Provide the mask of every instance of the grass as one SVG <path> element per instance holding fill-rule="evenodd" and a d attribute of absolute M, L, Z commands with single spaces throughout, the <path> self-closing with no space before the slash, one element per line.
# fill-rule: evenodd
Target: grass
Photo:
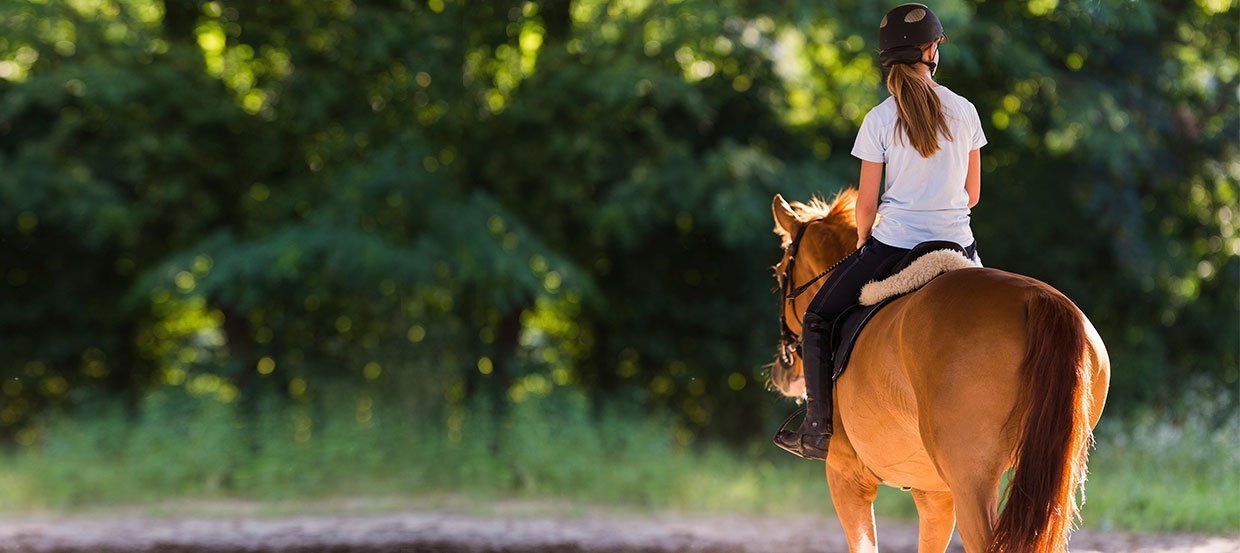
<path fill-rule="evenodd" d="M 136 422 L 108 409 L 87 417 L 49 421 L 38 444 L 0 457 L 0 511 L 100 509 L 111 505 L 158 504 L 169 500 L 252 499 L 292 505 L 339 497 L 420 498 L 466 497 L 478 505 L 501 499 L 546 499 L 638 511 L 758 513 L 831 513 L 830 501 L 821 466 L 787 456 L 761 441 L 747 448 L 679 445 L 665 420 L 609 414 L 594 418 L 583 396 L 567 392 L 513 405 L 506 419 L 498 423 L 482 408 L 453 411 L 445 417 L 416 416 L 409 406 L 375 400 L 361 391 L 339 391 L 314 404 L 266 403 L 243 425 L 233 405 L 166 390 L 148 396 Z M 1092 457 L 1084 524 L 1110 529 L 1240 532 L 1240 499 L 1232 491 L 1240 489 L 1240 417 L 1215 400 L 1188 417 L 1162 418 L 1151 412 L 1126 421 L 1103 421 Z M 906 493 L 884 487 L 875 509 L 881 517 L 910 518 L 916 513 Z"/>
<path fill-rule="evenodd" d="M 1091 457 L 1086 499 L 1083 514 L 1086 524 L 1107 529 L 1135 529 L 1155 531 L 1188 530 L 1240 533 L 1240 419 L 1234 403 L 1222 397 L 1190 393 L 1178 403 L 1189 408 L 1148 410 L 1126 419 L 1109 420 L 1105 415 L 1096 430 L 1097 446 Z"/>

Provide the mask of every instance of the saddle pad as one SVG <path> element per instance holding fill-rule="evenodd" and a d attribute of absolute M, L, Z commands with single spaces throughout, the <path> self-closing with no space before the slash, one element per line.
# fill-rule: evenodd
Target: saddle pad
<path fill-rule="evenodd" d="M 861 288 L 859 302 L 863 305 L 874 305 L 886 298 L 898 296 L 918 289 L 940 274 L 956 269 L 981 266 L 980 261 L 976 262 L 957 249 L 936 249 L 925 253 L 913 252 L 917 257 L 889 276 L 880 280 L 870 281 Z"/>

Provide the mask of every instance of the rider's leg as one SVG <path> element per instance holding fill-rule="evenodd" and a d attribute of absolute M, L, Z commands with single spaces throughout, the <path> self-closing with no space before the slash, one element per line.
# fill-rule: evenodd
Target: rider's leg
<path fill-rule="evenodd" d="M 797 430 L 780 432 L 775 436 L 776 443 L 785 449 L 805 457 L 826 459 L 828 442 L 832 432 L 831 420 L 832 416 L 830 375 L 826 373 L 831 365 L 828 339 L 831 323 L 813 312 L 806 312 L 802 326 L 802 365 L 804 373 L 807 403 L 805 418 Z"/>
<path fill-rule="evenodd" d="M 871 237 L 863 247 L 843 262 L 828 277 L 812 301 L 803 320 L 802 341 L 802 363 L 806 385 L 807 411 L 805 419 L 796 431 L 781 432 L 776 438 L 777 444 L 791 451 L 799 450 L 802 457 L 825 458 L 829 438 L 833 430 L 831 426 L 832 410 L 832 380 L 831 375 L 833 347 L 829 338 L 835 319 L 846 309 L 857 302 L 860 288 L 875 276 L 876 271 L 909 250 L 881 243 Z"/>
<path fill-rule="evenodd" d="M 806 415 L 798 429 L 778 432 L 774 440 L 780 447 L 803 457 L 826 459 L 828 442 L 831 433 L 832 401 L 831 377 L 828 373 L 831 362 L 830 336 L 833 318 L 825 318 L 820 310 L 813 309 L 813 304 L 820 303 L 825 296 L 830 296 L 843 280 L 854 271 L 866 249 L 853 252 L 828 276 L 812 301 L 802 320 L 801 345 L 802 366 L 806 390 Z"/>
<path fill-rule="evenodd" d="M 851 259 L 841 264 L 830 276 L 814 297 L 807 309 L 807 314 L 814 313 L 830 323 L 850 307 L 858 303 L 860 290 L 870 280 L 883 277 L 885 272 L 911 250 L 888 245 L 871 237 Z"/>

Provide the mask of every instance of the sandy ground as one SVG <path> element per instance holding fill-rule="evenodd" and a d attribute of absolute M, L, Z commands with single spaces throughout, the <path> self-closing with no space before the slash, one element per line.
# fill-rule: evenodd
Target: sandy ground
<path fill-rule="evenodd" d="M 838 523 L 834 518 L 722 515 L 643 515 L 593 510 L 570 513 L 510 502 L 480 511 L 438 507 L 434 510 L 401 509 L 391 512 L 358 512 L 384 509 L 339 506 L 331 512 L 288 514 L 262 512 L 250 504 L 219 502 L 203 507 L 165 509 L 153 515 L 149 509 L 115 513 L 67 515 L 50 514 L 0 517 L 0 552 L 195 552 L 328 552 L 337 553 L 422 552 L 448 553 L 481 552 L 561 553 L 574 552 L 620 553 L 705 552 L 840 553 L 848 551 Z M 1240 552 L 1240 535 L 1136 534 L 1080 530 L 1072 537 L 1072 552 L 1151 552 L 1202 553 Z M 915 552 L 917 535 L 915 524 L 879 521 L 879 544 L 886 552 Z M 957 539 L 950 550 L 963 552 Z"/>

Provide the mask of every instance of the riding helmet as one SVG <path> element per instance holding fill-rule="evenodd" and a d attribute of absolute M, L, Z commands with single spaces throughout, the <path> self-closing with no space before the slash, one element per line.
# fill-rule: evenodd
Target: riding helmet
<path fill-rule="evenodd" d="M 917 3 L 907 3 L 894 7 L 883 17 L 879 27 L 879 50 L 883 51 L 904 46 L 914 46 L 933 41 L 945 35 L 942 25 L 938 17 L 927 6 Z"/>

